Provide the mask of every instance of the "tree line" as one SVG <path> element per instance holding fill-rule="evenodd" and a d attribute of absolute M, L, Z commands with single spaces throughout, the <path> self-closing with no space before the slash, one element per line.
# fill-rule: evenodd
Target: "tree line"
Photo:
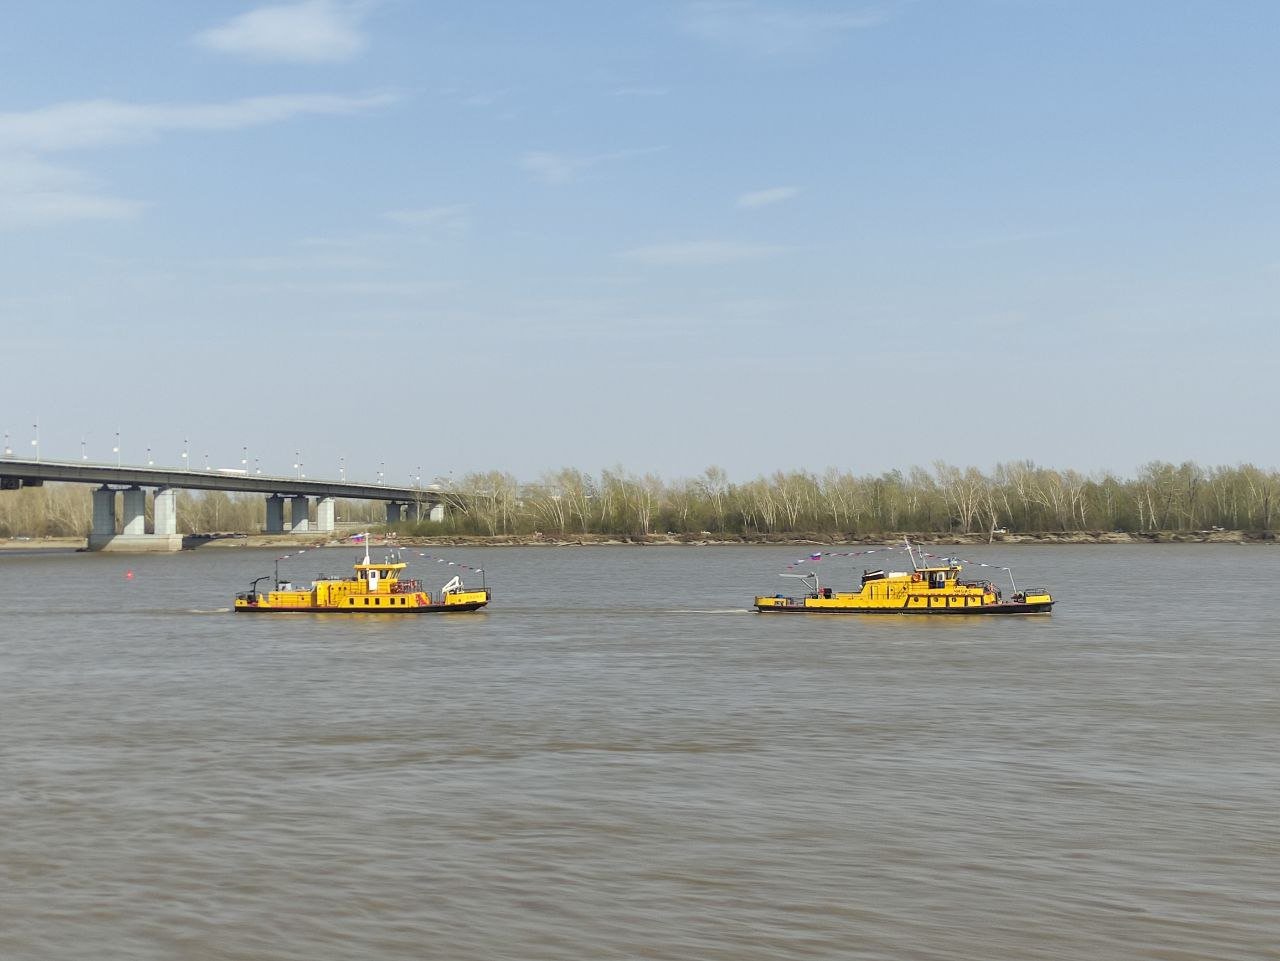
<path fill-rule="evenodd" d="M 658 534 L 737 536 L 812 534 L 834 537 L 863 537 L 898 532 L 947 533 L 1118 531 L 1273 530 L 1280 498 L 1280 472 L 1248 465 L 1209 467 L 1152 461 L 1130 478 L 1053 469 L 1022 461 L 998 465 L 988 472 L 944 464 L 865 476 L 829 468 L 825 473 L 782 471 L 741 483 L 732 482 L 722 468 L 712 466 L 696 477 L 667 481 L 652 473 L 637 475 L 619 467 L 592 475 L 570 467 L 547 473 L 531 484 L 499 470 L 467 474 L 446 497 L 444 522 L 406 522 L 408 531 L 422 534 L 533 535 L 568 537 L 580 534 L 643 536 Z M 87 536 L 92 519 L 91 489 L 85 485 L 55 485 L 0 493 L 0 536 Z M 179 491 L 178 516 L 181 533 L 257 532 L 265 525 L 264 503 L 261 495 Z M 338 502 L 337 517 L 349 522 L 379 526 L 385 517 L 381 503 Z"/>

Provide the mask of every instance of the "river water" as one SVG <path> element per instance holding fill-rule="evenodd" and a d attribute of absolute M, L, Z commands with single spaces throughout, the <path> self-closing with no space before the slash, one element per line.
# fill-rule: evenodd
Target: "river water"
<path fill-rule="evenodd" d="M 1280 957 L 1280 600 L 1280 548 L 1200 545 L 1156 547 L 979 547 L 960 550 L 967 559 L 1012 565 L 1020 585 L 1049 585 L 1060 602 L 1051 618 L 778 617 L 747 612 L 753 594 L 800 587 L 775 575 L 804 548 L 451 548 L 454 560 L 485 566 L 494 603 L 480 614 L 402 618 L 232 615 L 230 597 L 272 566 L 272 552 L 210 549 L 166 556 L 0 553 L 0 958 L 16 961 L 362 959 L 981 959 L 1256 959 Z M 355 550 L 334 548 L 283 562 L 295 581 L 349 568 Z M 844 587 L 870 562 L 827 558 L 824 582 Z M 453 571 L 418 559 L 432 589 Z"/>

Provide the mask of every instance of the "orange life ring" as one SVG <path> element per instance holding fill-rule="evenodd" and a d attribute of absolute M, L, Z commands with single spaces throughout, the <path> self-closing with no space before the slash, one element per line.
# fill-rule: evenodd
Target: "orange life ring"
<path fill-rule="evenodd" d="M 912 581 L 917 582 L 921 581 L 921 575 L 918 573 L 912 573 Z"/>

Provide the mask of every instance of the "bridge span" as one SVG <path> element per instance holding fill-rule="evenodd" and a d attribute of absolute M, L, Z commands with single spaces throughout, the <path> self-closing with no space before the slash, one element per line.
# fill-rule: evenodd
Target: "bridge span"
<path fill-rule="evenodd" d="M 181 550 L 182 537 L 177 531 L 176 493 L 177 489 L 258 493 L 266 496 L 266 533 L 333 533 L 337 498 L 386 502 L 387 523 L 403 521 L 409 508 L 413 508 L 418 519 L 428 515 L 433 521 L 443 519 L 444 492 L 438 487 L 399 487 L 368 483 L 261 475 L 227 469 L 199 470 L 107 465 L 79 462 L 0 458 L 0 491 L 43 485 L 46 481 L 97 485 L 93 493 L 92 529 L 88 541 L 89 550 Z M 151 489 L 153 522 L 149 531 L 146 524 L 146 499 Z M 315 504 L 315 527 L 311 526 L 312 500 Z"/>

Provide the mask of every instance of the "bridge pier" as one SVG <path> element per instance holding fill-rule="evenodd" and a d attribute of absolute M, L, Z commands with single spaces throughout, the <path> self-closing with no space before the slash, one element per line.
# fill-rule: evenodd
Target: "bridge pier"
<path fill-rule="evenodd" d="M 153 502 L 154 528 L 155 536 L 177 537 L 176 496 L 175 488 L 160 488 L 155 491 Z"/>
<path fill-rule="evenodd" d="M 304 495 L 290 497 L 291 506 L 290 523 L 290 532 L 296 534 L 307 533 L 309 528 L 309 498 Z"/>
<path fill-rule="evenodd" d="M 146 532 L 145 514 L 146 492 L 138 487 L 131 487 L 123 492 L 123 520 L 121 535 L 127 537 L 138 537 L 145 536 Z"/>
<path fill-rule="evenodd" d="M 414 502 L 414 521 L 421 522 L 424 518 L 434 522 L 440 522 L 444 520 L 444 505 L 440 502 L 435 502 L 419 499 Z"/>
<path fill-rule="evenodd" d="M 182 550 L 182 537 L 176 533 L 176 516 L 173 489 L 163 489 L 156 492 L 154 512 L 156 517 L 155 532 L 151 534 L 146 533 L 145 517 L 146 491 L 136 486 L 125 489 L 123 493 L 122 530 L 116 534 L 116 491 L 105 485 L 93 491 L 93 520 L 88 545 L 90 551 L 148 552 L 153 551 L 165 552 Z"/>
<path fill-rule="evenodd" d="M 266 498 L 266 511 L 265 534 L 279 534 L 284 532 L 283 511 L 284 498 L 279 495 L 272 494 Z"/>
<path fill-rule="evenodd" d="M 401 523 L 404 519 L 404 509 L 406 505 L 399 502 L 391 501 L 386 504 L 386 523 L 390 525 Z"/>
<path fill-rule="evenodd" d="M 92 526 L 87 545 L 91 551 L 101 550 L 115 537 L 116 509 L 116 491 L 105 485 L 92 491 Z"/>
<path fill-rule="evenodd" d="M 335 530 L 335 511 L 336 499 L 331 497 L 318 498 L 316 509 L 316 528 L 318 532 L 331 533 Z"/>

